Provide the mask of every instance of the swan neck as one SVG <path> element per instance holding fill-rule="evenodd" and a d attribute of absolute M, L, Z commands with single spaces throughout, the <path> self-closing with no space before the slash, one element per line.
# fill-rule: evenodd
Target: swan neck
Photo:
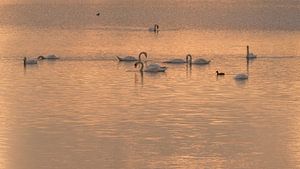
<path fill-rule="evenodd" d="M 157 24 L 155 24 L 154 29 L 156 32 L 158 31 L 159 27 Z"/>
<path fill-rule="evenodd" d="M 249 56 L 249 46 L 247 46 L 247 56 Z"/>
<path fill-rule="evenodd" d="M 46 58 L 43 56 L 39 56 L 38 58 L 39 60 L 44 59 Z"/>
<path fill-rule="evenodd" d="M 141 65 L 140 70 L 142 73 L 143 71 L 144 66 L 143 62 L 139 61 L 135 63 L 135 67 L 138 67 L 136 66 Z"/>
<path fill-rule="evenodd" d="M 143 72 L 144 66 L 143 62 L 140 62 L 141 66 L 140 71 Z"/>
<path fill-rule="evenodd" d="M 192 57 L 189 53 L 186 57 L 186 62 L 189 63 L 189 61 L 191 65 L 192 61 Z"/>
<path fill-rule="evenodd" d="M 141 52 L 139 55 L 139 62 L 141 62 L 141 56 L 144 55 L 146 59 L 147 57 L 147 53 L 145 52 Z"/>

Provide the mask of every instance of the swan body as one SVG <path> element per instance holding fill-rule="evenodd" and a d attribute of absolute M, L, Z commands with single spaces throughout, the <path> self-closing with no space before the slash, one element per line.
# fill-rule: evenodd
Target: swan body
<path fill-rule="evenodd" d="M 248 79 L 248 75 L 243 73 L 239 74 L 237 74 L 234 78 L 237 80 L 244 80 Z"/>
<path fill-rule="evenodd" d="M 24 63 L 24 65 L 28 65 L 29 63 L 29 65 L 33 64 L 37 64 L 37 59 L 27 59 L 27 57 L 24 57 L 23 61 Z"/>
<path fill-rule="evenodd" d="M 186 63 L 186 61 L 182 59 L 171 59 L 173 60 L 169 60 L 162 63 L 175 64 L 179 64 Z"/>
<path fill-rule="evenodd" d="M 164 63 L 174 64 L 178 64 L 189 63 L 190 62 L 191 64 L 192 60 L 192 57 L 189 53 L 186 57 L 186 60 L 180 59 L 174 59 L 163 62 Z"/>
<path fill-rule="evenodd" d="M 254 53 L 249 53 L 247 56 L 248 60 L 249 59 L 257 58 L 257 55 L 252 54 Z"/>
<path fill-rule="evenodd" d="M 155 24 L 154 27 L 149 28 L 149 31 L 152 32 L 158 33 L 159 31 L 159 25 L 157 24 Z"/>
<path fill-rule="evenodd" d="M 257 58 L 257 55 L 254 54 L 249 52 L 249 46 L 247 46 L 247 53 L 246 58 L 248 59 L 252 59 Z"/>
<path fill-rule="evenodd" d="M 192 61 L 192 57 L 189 53 L 186 57 L 186 62 L 188 63 L 189 62 L 190 64 L 194 64 L 203 65 L 208 64 L 212 61 L 211 60 L 207 60 L 202 58 L 199 58 L 194 61 Z"/>
<path fill-rule="evenodd" d="M 152 73 L 157 72 L 165 72 L 167 68 L 168 67 L 161 67 L 159 64 L 153 63 L 149 65 L 145 68 L 145 71 L 144 68 L 144 63 L 140 61 L 139 61 L 135 63 L 135 67 L 138 67 L 136 66 L 141 65 L 140 70 L 142 72 L 154 72 Z"/>
<path fill-rule="evenodd" d="M 206 60 L 202 58 L 199 58 L 197 59 L 191 63 L 196 64 L 202 65 L 211 63 L 210 62 L 210 60 Z"/>
<path fill-rule="evenodd" d="M 143 56 L 144 55 L 146 59 L 147 57 L 147 53 L 145 52 L 141 52 L 138 57 L 138 59 L 132 56 L 127 56 L 122 58 L 122 57 L 117 56 L 118 61 L 132 62 L 135 61 L 141 61 L 141 56 Z"/>
<path fill-rule="evenodd" d="M 225 73 L 217 71 L 216 72 L 217 76 L 221 76 L 225 75 Z"/>
<path fill-rule="evenodd" d="M 146 69 L 145 68 L 145 72 L 166 72 L 164 71 L 168 68 L 167 67 L 163 67 L 158 64 L 154 63 L 153 63 L 149 65 L 148 65 Z"/>
<path fill-rule="evenodd" d="M 134 57 L 132 56 L 128 56 L 121 58 L 123 57 L 116 56 L 119 61 L 125 61 L 129 62 L 133 61 L 137 61 L 138 60 Z"/>
<path fill-rule="evenodd" d="M 46 59 L 53 60 L 59 59 L 59 57 L 55 55 L 41 56 L 43 55 L 40 56 L 36 59 L 41 60 L 42 60 Z"/>

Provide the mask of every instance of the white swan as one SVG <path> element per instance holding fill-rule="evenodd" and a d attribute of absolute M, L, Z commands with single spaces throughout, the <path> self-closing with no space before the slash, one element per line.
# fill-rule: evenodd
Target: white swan
<path fill-rule="evenodd" d="M 36 59 L 41 60 L 45 59 L 54 60 L 59 59 L 59 57 L 55 55 L 41 56 L 43 55 L 40 56 Z"/>
<path fill-rule="evenodd" d="M 141 52 L 138 57 L 138 59 L 132 56 L 128 56 L 121 58 L 123 57 L 116 56 L 119 62 L 120 61 L 130 62 L 135 61 L 141 61 L 141 56 L 144 55 L 146 59 L 147 57 L 147 53 L 145 52 Z"/>
<path fill-rule="evenodd" d="M 121 58 L 123 57 L 116 56 L 119 61 L 127 61 L 128 62 L 132 61 L 136 61 L 138 60 L 134 57 L 132 56 L 128 56 Z"/>
<path fill-rule="evenodd" d="M 254 54 L 252 53 L 249 53 L 249 47 L 247 44 L 247 53 L 246 58 L 249 59 L 253 59 L 258 57 Z"/>
<path fill-rule="evenodd" d="M 157 72 L 165 72 L 167 68 L 168 67 L 161 67 L 159 64 L 153 63 L 149 65 L 145 68 L 145 71 L 144 68 L 144 63 L 140 61 L 139 61 L 135 63 L 135 68 L 139 65 L 141 65 L 140 70 L 142 72 L 154 72 L 152 73 Z"/>
<path fill-rule="evenodd" d="M 37 59 L 27 59 L 27 57 L 24 57 L 23 61 L 24 65 L 25 66 L 29 64 L 31 65 L 32 64 L 37 64 Z"/>
<path fill-rule="evenodd" d="M 206 60 L 202 58 L 199 58 L 197 59 L 191 63 L 196 64 L 202 65 L 211 63 L 210 62 L 210 60 Z"/>
<path fill-rule="evenodd" d="M 151 32 L 153 32 L 158 33 L 159 31 L 159 25 L 157 24 L 155 24 L 154 27 L 150 27 L 149 30 Z"/>
<path fill-rule="evenodd" d="M 194 61 L 192 61 L 192 57 L 189 53 L 186 57 L 188 63 L 188 60 L 190 64 L 205 65 L 210 63 L 211 61 L 212 60 L 207 60 L 202 58 L 198 58 Z"/>
<path fill-rule="evenodd" d="M 163 62 L 163 63 L 174 64 L 179 64 L 188 63 L 189 59 L 190 56 L 188 54 L 186 57 L 186 60 L 180 59 L 174 59 Z"/>
<path fill-rule="evenodd" d="M 241 74 L 237 74 L 234 78 L 236 80 L 247 80 L 248 79 L 248 75 L 244 73 L 239 73 Z"/>

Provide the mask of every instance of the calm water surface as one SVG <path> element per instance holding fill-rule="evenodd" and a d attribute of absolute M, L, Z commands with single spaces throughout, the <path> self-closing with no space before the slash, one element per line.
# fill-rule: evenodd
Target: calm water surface
<path fill-rule="evenodd" d="M 92 25 L 74 28 L 70 26 L 60 27 L 55 26 L 47 27 L 7 24 L 0 27 L 0 164 L 0 168 L 10 169 L 97 168 L 268 168 L 300 168 L 300 67 L 300 31 L 268 30 L 241 30 L 229 29 L 222 30 L 200 29 L 193 27 L 170 26 L 156 35 L 147 31 L 147 25 L 122 26 Z M 134 68 L 133 63 L 118 63 L 114 56 L 137 55 L 141 50 L 149 53 L 148 63 L 158 63 L 173 58 L 185 58 L 186 53 L 191 53 L 195 58 L 200 57 L 213 59 L 210 65 L 203 66 L 169 65 L 165 73 L 141 73 Z M 62 58 L 56 61 L 41 61 L 36 65 L 23 66 L 22 60 L 24 56 L 34 56 L 56 54 Z M 247 63 L 245 56 L 245 45 L 250 45 L 251 50 L 259 57 Z M 248 72 L 249 79 L 241 82 L 233 80 L 234 74 Z M 226 77 L 216 77 L 215 70 L 225 71 Z"/>

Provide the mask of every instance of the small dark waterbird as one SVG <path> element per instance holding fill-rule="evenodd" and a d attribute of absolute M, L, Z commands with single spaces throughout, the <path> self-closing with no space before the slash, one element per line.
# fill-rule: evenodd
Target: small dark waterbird
<path fill-rule="evenodd" d="M 217 76 L 222 76 L 226 74 L 222 72 L 220 72 L 217 70 L 216 72 Z"/>
<path fill-rule="evenodd" d="M 100 16 L 100 12 L 99 12 L 95 15 Z"/>

